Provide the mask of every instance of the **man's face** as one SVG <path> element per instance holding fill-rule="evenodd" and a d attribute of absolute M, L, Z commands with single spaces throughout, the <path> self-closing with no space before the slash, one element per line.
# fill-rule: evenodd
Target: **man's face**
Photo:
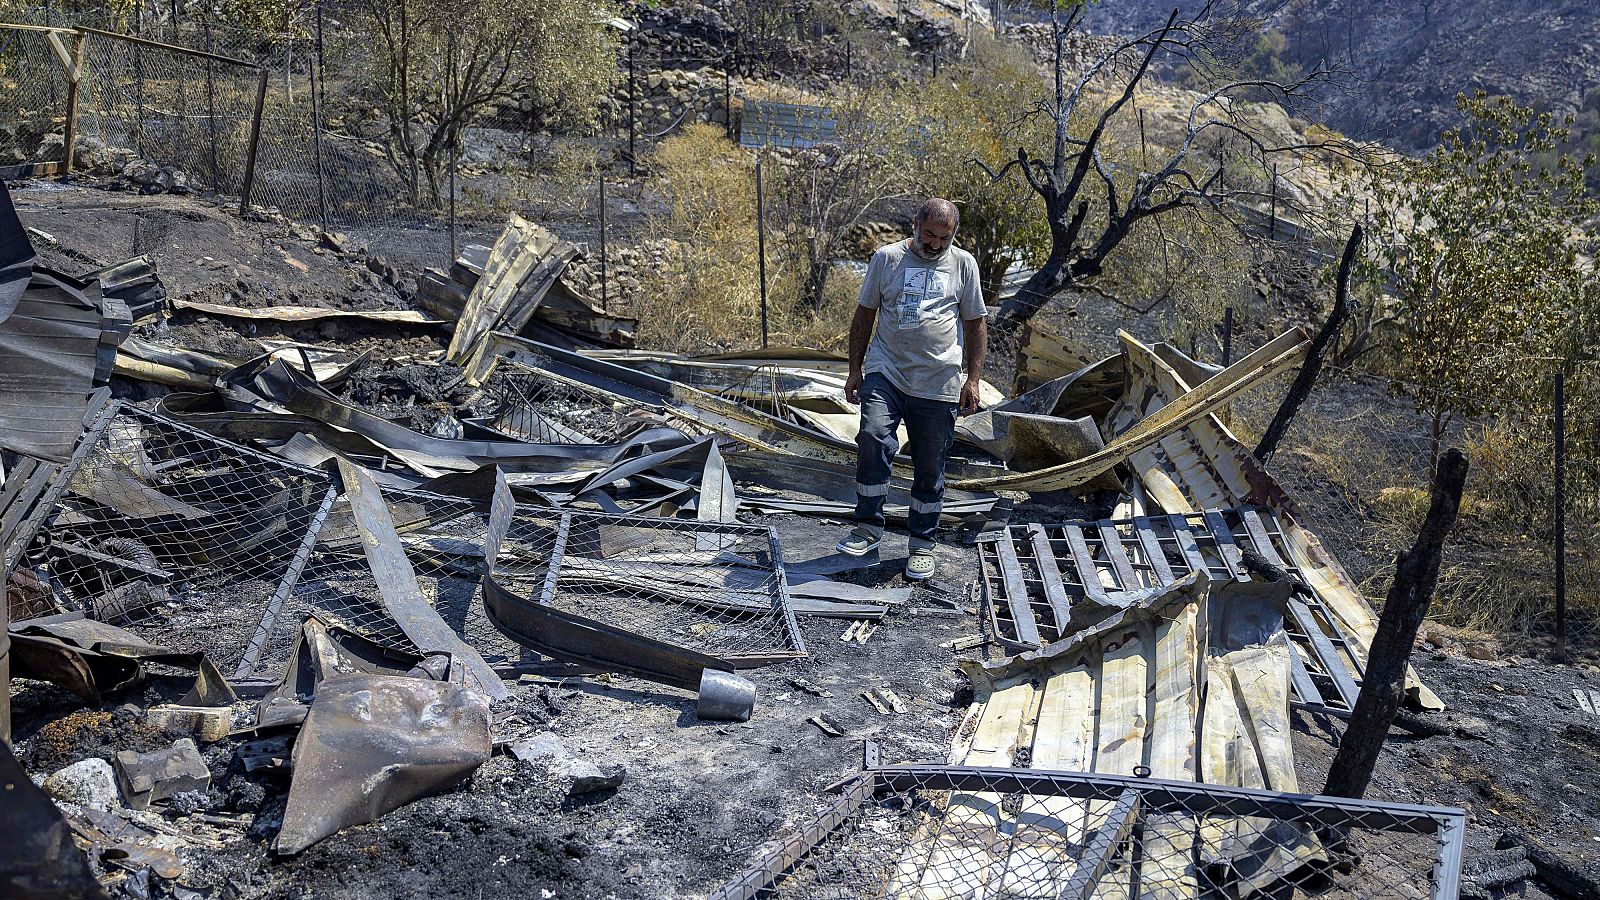
<path fill-rule="evenodd" d="M 955 226 L 949 222 L 930 217 L 926 220 L 915 223 L 915 238 L 922 254 L 931 257 L 940 255 L 951 244 L 955 231 Z"/>

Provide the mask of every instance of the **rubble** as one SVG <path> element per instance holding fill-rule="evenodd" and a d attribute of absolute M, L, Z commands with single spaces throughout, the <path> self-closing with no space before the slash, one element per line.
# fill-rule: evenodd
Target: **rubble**
<path fill-rule="evenodd" d="M 143 753 L 125 750 L 118 752 L 115 759 L 117 781 L 128 806 L 133 809 L 147 809 L 153 804 L 169 800 L 182 793 L 207 790 L 211 782 L 210 772 L 192 739 L 182 737 L 165 750 Z"/>
<path fill-rule="evenodd" d="M 1012 399 L 985 384 L 982 413 L 961 420 L 944 510 L 948 581 L 897 583 L 894 549 L 846 559 L 820 540 L 854 505 L 855 416 L 838 356 L 792 347 L 692 358 L 631 349 L 638 323 L 600 304 L 580 247 L 515 216 L 492 246 L 467 244 L 450 268 L 421 274 L 413 309 L 339 308 L 241 290 L 172 295 L 145 256 L 68 279 L 36 266 L 19 221 L 0 213 L 0 355 L 55 380 L 0 383 L 0 446 L 5 447 L 5 657 L 15 676 L 61 688 L 50 702 L 89 705 L 98 730 L 75 744 L 69 725 L 30 740 L 60 744 L 44 788 L 61 807 L 28 805 L 41 848 L 31 871 L 161 897 L 206 866 L 209 853 L 299 855 L 318 869 L 403 822 L 433 842 L 431 816 L 503 789 L 504 810 L 548 792 L 552 818 L 596 829 L 573 859 L 627 845 L 633 824 L 577 819 L 590 807 L 688 802 L 654 762 L 750 745 L 773 758 L 773 782 L 811 783 L 850 735 L 919 735 L 894 749 L 960 765 L 912 772 L 872 761 L 774 860 L 796 861 L 856 810 L 923 779 L 938 790 L 890 809 L 868 845 L 916 895 L 957 895 L 972 887 L 957 860 L 997 869 L 1012 894 L 1084 896 L 1129 878 L 1127 840 L 1145 840 L 1147 872 L 1189 886 L 1201 858 L 1243 894 L 1272 894 L 1304 868 L 1369 878 L 1320 827 L 1351 810 L 1300 799 L 1290 711 L 1346 714 L 1360 678 L 1373 616 L 1286 497 L 1213 423 L 1229 401 L 1300 361 L 1305 335 L 1292 329 L 1222 370 L 1124 336 L 1118 354 L 1079 365 L 1066 347 L 1026 372 L 1034 388 Z M 1116 492 L 1118 509 L 1010 525 L 1021 494 Z M 962 655 L 970 696 L 895 657 L 913 639 L 954 678 L 948 651 Z M 384 267 L 343 235 L 310 233 L 321 256 L 344 255 L 370 284 Z M 23 334 L 44 298 L 71 311 L 74 327 L 45 345 Z M 175 317 L 249 330 L 252 340 L 191 346 L 170 322 Z M 144 188 L 182 190 L 182 176 L 129 158 L 114 170 Z M 785 808 L 746 837 L 752 862 L 763 858 Z M 775 861 L 725 894 L 751 897 L 781 874 Z M 400 360 L 382 344 L 347 346 L 348 334 L 420 342 Z M 690 739 L 666 749 L 638 721 L 667 721 Z M 1499 885 L 1526 867 L 1497 859 L 1475 883 Z M 80 144 L 85 167 L 116 162 L 121 151 Z M 627 712 L 586 719 L 590 691 Z M 1425 814 L 1370 807 L 1385 823 Z M 903 457 L 891 477 L 897 494 L 910 483 Z M 672 808 L 685 824 L 709 817 L 704 809 Z M 871 243 L 893 230 L 881 224 L 856 236 Z M 1049 874 L 1055 854 L 1083 865 Z M 115 373 L 119 400 L 99 389 Z M 1019 817 L 1019 801 L 1049 815 Z"/>

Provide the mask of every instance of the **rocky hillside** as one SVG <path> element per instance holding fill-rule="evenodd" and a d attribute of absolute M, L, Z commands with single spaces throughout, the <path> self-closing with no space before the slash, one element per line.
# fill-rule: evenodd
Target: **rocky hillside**
<path fill-rule="evenodd" d="M 1282 61 L 1307 69 L 1324 62 L 1343 71 L 1342 84 L 1324 91 L 1326 121 L 1345 133 L 1384 142 L 1401 150 L 1418 151 L 1434 145 L 1441 130 L 1457 121 L 1454 95 L 1477 88 L 1564 113 L 1578 112 L 1586 92 L 1600 84 L 1600 9 L 1582 0 L 1398 0 L 1388 3 L 1350 0 L 1239 0 L 1224 4 L 1265 19 L 1268 28 L 1282 35 Z M 1119 0 L 1090 6 L 1085 24 L 1093 32 L 1134 32 L 1159 25 L 1175 6 L 1189 12 L 1203 5 L 1192 0 Z"/>

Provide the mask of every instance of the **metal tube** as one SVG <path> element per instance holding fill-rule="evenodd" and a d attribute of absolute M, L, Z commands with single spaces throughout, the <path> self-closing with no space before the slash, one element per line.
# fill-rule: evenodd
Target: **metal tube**
<path fill-rule="evenodd" d="M 1222 360 L 1222 365 L 1226 368 L 1231 362 L 1231 349 L 1234 324 L 1234 308 L 1230 306 L 1225 308 L 1223 327 Z"/>
<path fill-rule="evenodd" d="M 215 60 L 208 56 L 206 60 L 206 77 L 209 144 L 209 159 L 211 172 L 209 182 L 212 194 L 219 192 L 221 184 L 219 170 L 217 152 L 218 139 L 215 100 L 214 70 Z M 204 19 L 202 23 L 208 52 L 213 49 L 213 39 L 210 19 Z"/>
<path fill-rule="evenodd" d="M 768 296 L 765 254 L 764 199 L 762 176 L 762 163 L 758 158 L 755 168 L 757 219 L 758 233 L 758 266 L 760 289 L 760 303 L 762 348 L 768 347 Z"/>
<path fill-rule="evenodd" d="M 269 71 L 262 67 L 258 72 L 258 84 L 251 125 L 251 132 L 247 154 L 246 170 L 241 195 L 240 208 L 241 216 L 249 211 L 251 193 L 254 186 L 256 165 L 265 98 Z"/>
<path fill-rule="evenodd" d="M 456 209 L 457 175 L 459 148 L 458 142 L 459 126 L 453 124 L 448 144 L 449 160 L 449 189 L 448 222 L 450 245 L 450 259 L 455 260 L 457 253 L 457 226 Z M 446 81 L 453 103 L 456 89 L 455 33 L 451 31 L 447 43 L 447 64 Z"/>
<path fill-rule="evenodd" d="M 1558 372 L 1555 376 L 1554 400 L 1554 545 L 1555 609 L 1555 650 L 1558 658 L 1566 655 L 1566 577 L 1565 554 L 1565 374 Z"/>
<path fill-rule="evenodd" d="M 725 128 L 730 139 L 735 136 L 731 114 L 731 88 L 730 63 L 725 54 L 723 61 L 724 102 Z"/>
<path fill-rule="evenodd" d="M 1272 170 L 1270 215 L 1268 233 L 1269 240 L 1276 238 L 1277 225 L 1278 219 L 1277 213 L 1278 193 L 1278 166 L 1274 163 Z"/>
<path fill-rule="evenodd" d="M 605 182 L 604 173 L 601 173 L 599 184 L 599 220 L 600 242 L 599 271 L 602 306 L 603 311 L 609 313 L 607 270 L 607 243 Z"/>
<path fill-rule="evenodd" d="M 321 100 L 322 75 L 321 70 L 322 57 L 321 2 L 318 0 L 315 8 L 316 52 L 310 71 L 313 120 L 313 144 L 317 183 L 317 192 L 320 227 L 325 233 L 328 229 L 328 215 L 326 186 L 322 147 Z"/>

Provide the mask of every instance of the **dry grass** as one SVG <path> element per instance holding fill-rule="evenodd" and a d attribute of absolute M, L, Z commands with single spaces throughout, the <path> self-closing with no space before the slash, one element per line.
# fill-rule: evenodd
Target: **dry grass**
<path fill-rule="evenodd" d="M 642 291 L 637 313 L 641 323 L 640 346 L 686 353 L 749 348 L 761 345 L 761 303 L 752 157 L 725 138 L 721 127 L 695 124 L 663 142 L 650 160 L 667 207 L 648 222 L 651 234 L 675 241 L 676 252 L 661 267 L 641 274 Z M 800 253 L 789 249 L 795 237 L 782 224 L 769 221 L 766 257 L 768 280 L 768 327 L 770 343 L 843 350 L 861 278 L 843 269 L 833 273 L 820 311 L 798 302 L 802 275 Z"/>

